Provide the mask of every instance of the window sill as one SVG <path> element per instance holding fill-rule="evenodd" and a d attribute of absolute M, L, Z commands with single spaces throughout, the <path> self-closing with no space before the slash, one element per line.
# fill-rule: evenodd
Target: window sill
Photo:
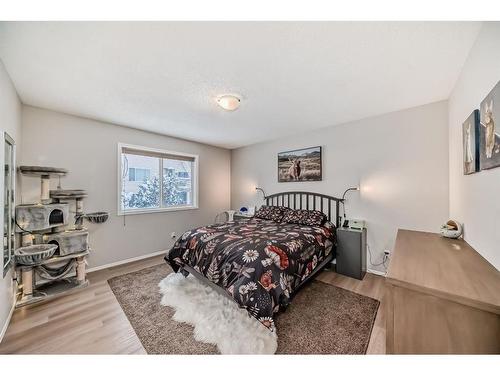
<path fill-rule="evenodd" d="M 198 206 L 179 206 L 175 207 L 170 207 L 147 209 L 128 210 L 126 211 L 118 211 L 117 216 L 135 215 L 140 214 L 148 214 L 166 212 L 193 210 L 198 209 Z"/>

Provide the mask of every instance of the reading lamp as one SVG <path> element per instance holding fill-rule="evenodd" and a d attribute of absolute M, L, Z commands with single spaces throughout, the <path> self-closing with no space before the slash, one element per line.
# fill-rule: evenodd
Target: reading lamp
<path fill-rule="evenodd" d="M 266 199 L 266 195 L 265 191 L 261 188 L 259 187 L 255 187 L 256 192 L 257 191 L 261 191 L 263 195 L 264 200 Z"/>
<path fill-rule="evenodd" d="M 355 186 L 357 187 L 351 187 L 345 190 L 342 196 L 342 199 L 344 202 L 346 194 L 350 191 L 359 191 L 359 186 Z"/>
<path fill-rule="evenodd" d="M 343 214 L 344 222 L 346 218 L 345 202 L 345 200 L 346 194 L 350 191 L 358 191 L 360 190 L 359 186 L 355 186 L 357 187 L 351 187 L 345 190 L 342 196 Z"/>

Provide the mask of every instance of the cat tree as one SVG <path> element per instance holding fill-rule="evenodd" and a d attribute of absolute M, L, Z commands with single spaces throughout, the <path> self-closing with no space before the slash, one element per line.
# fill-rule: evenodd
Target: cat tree
<path fill-rule="evenodd" d="M 67 170 L 60 168 L 33 166 L 20 166 L 21 175 L 41 177 L 41 194 L 39 203 L 31 204 L 16 205 L 16 220 L 17 232 L 21 237 L 21 247 L 15 250 L 16 269 L 21 277 L 20 290 L 21 292 L 16 304 L 17 307 L 45 300 L 76 289 L 85 287 L 89 284 L 86 275 L 86 260 L 90 250 L 88 242 L 89 232 L 83 225 L 83 219 L 87 218 L 91 222 L 100 223 L 107 220 L 108 214 L 104 212 L 84 214 L 83 207 L 83 200 L 88 194 L 83 190 L 63 190 L 60 186 L 55 190 L 50 190 L 50 177 L 59 177 L 67 175 Z M 70 207 L 74 201 L 75 209 L 74 224 L 70 224 Z"/>

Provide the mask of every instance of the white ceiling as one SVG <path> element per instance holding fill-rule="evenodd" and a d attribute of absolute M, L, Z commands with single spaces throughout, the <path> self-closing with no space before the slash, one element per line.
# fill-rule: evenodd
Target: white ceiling
<path fill-rule="evenodd" d="M 0 55 L 13 81 L 22 101 L 26 104 L 224 147 L 234 148 L 313 129 L 339 124 L 448 98 L 481 25 L 469 22 L 235 22 L 3 22 L 0 26 Z M 226 113 L 215 104 L 215 96 L 224 93 L 239 93 L 243 98 L 240 110 Z"/>

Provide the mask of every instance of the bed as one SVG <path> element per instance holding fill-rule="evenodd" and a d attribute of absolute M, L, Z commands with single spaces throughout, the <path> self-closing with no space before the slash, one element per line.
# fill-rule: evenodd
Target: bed
<path fill-rule="evenodd" d="M 256 217 L 232 222 L 207 225 L 187 231 L 178 240 L 164 258 L 176 272 L 182 272 L 185 276 L 191 274 L 220 293 L 231 298 L 242 308 L 272 331 L 275 327 L 273 317 L 278 311 L 286 308 L 297 291 L 335 258 L 335 230 L 339 223 L 339 205 L 342 199 L 321 194 L 305 192 L 284 192 L 265 197 L 266 204 L 259 214 L 267 218 Z M 304 219 L 308 215 L 313 218 L 310 222 Z M 325 220 L 315 220 L 322 214 Z M 282 212 L 282 217 L 273 216 Z M 267 213 L 271 216 L 262 215 Z"/>

